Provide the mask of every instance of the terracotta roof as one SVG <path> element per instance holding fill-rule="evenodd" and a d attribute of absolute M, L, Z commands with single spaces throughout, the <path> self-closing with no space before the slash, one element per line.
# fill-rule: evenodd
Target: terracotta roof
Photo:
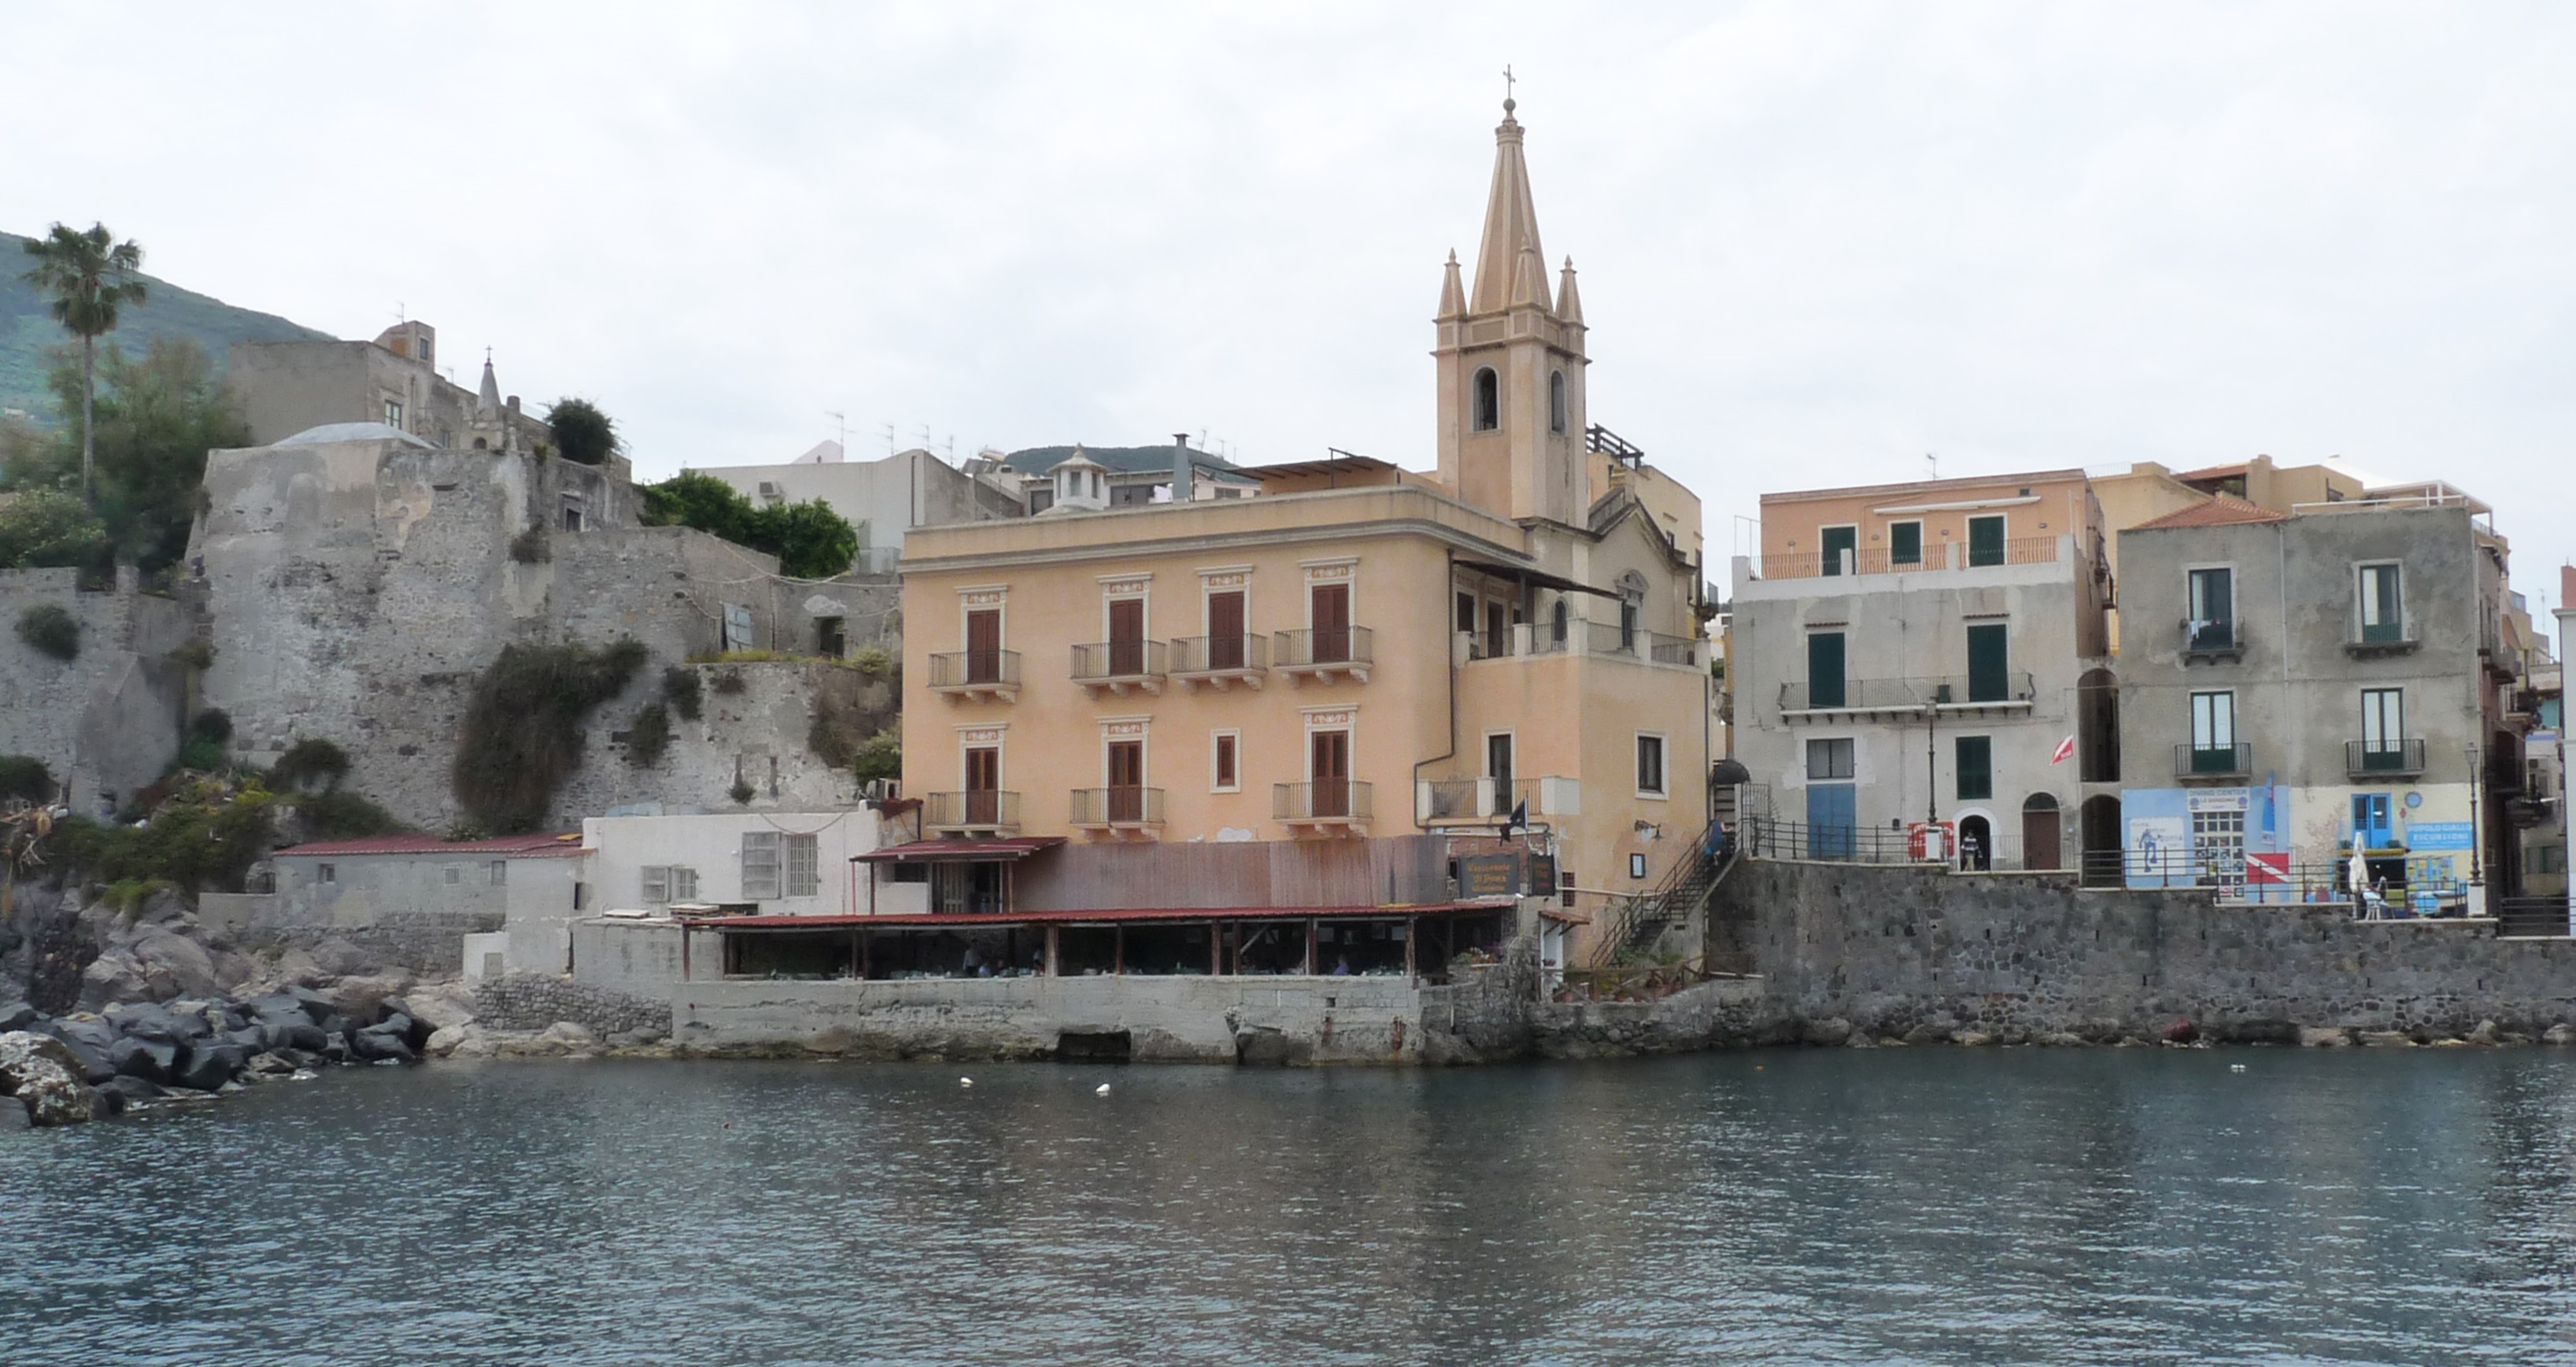
<path fill-rule="evenodd" d="M 391 835 L 348 840 L 316 842 L 279 849 L 274 856 L 319 857 L 377 855 L 456 855 L 551 856 L 580 849 L 580 832 L 545 833 L 465 841 L 451 841 L 424 835 Z"/>
<path fill-rule="evenodd" d="M 1364 906 L 1062 909 L 975 913 L 914 913 L 676 917 L 687 929 L 729 931 L 794 931 L 856 928 L 989 927 L 1055 923 L 1101 924 L 1174 921 L 1187 922 L 1253 919 L 1371 919 L 1509 910 L 1518 899 L 1506 896 L 1429 903 Z"/>
<path fill-rule="evenodd" d="M 2205 527 L 2229 525 L 2274 523 L 2289 520 L 2290 514 L 2268 510 L 2241 499 L 2219 495 L 2135 525 L 2127 530 Z"/>
<path fill-rule="evenodd" d="M 1015 860 L 1067 842 L 1063 836 L 1038 837 L 980 838 L 936 838 L 883 848 L 852 857 L 854 862 L 988 860 Z"/>

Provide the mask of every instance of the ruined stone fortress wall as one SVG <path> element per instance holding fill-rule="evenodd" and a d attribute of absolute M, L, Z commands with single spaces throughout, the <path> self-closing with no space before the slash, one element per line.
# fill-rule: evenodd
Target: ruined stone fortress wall
<path fill-rule="evenodd" d="M 448 786 L 458 732 L 477 677 L 510 642 L 603 645 L 631 636 L 651 654 L 624 694 L 591 715 L 582 770 L 558 795 L 559 820 L 681 791 L 722 800 L 740 763 L 767 800 L 770 753 L 802 741 L 805 722 L 779 727 L 776 698 L 758 715 L 737 707 L 734 725 L 677 726 L 670 755 L 655 769 L 634 769 L 610 740 L 660 688 L 663 667 L 718 648 L 728 607 L 748 617 L 758 644 L 811 652 L 818 615 L 884 619 L 890 588 L 839 581 L 820 586 L 779 579 L 774 559 L 693 530 L 633 526 L 632 495 L 614 473 L 542 456 L 428 447 L 385 439 L 213 451 L 189 565 L 218 650 L 204 680 L 204 702 L 232 714 L 235 747 L 249 763 L 266 764 L 299 737 L 330 739 L 351 756 L 350 785 L 409 823 L 440 830 L 459 816 Z M 847 782 L 821 766 L 782 763 L 776 801 L 808 806 L 846 798 Z M 566 529 L 566 508 L 582 511 L 582 530 Z"/>
<path fill-rule="evenodd" d="M 122 801 L 165 771 L 179 744 L 186 697 L 186 667 L 167 657 L 190 636 L 190 615 L 174 600 L 140 592 L 129 570 L 111 591 L 82 592 L 73 568 L 0 570 L 0 754 L 28 755 L 43 761 L 59 783 L 69 780 L 78 810 L 95 814 L 103 794 Z M 28 609 L 47 604 L 63 607 L 79 625 L 79 653 L 68 663 L 39 652 L 18 638 L 17 623 Z"/>
<path fill-rule="evenodd" d="M 1749 967 L 1764 976 L 1773 1008 L 1795 1021 L 1841 1020 L 1878 1037 L 1972 1029 L 1993 1034 L 2152 1037 L 2176 1019 L 2223 1038 L 2296 1040 L 2300 1026 L 2465 1037 L 2483 1021 L 2531 1036 L 2576 1017 L 2576 940 L 2497 939 L 2490 923 L 2354 920 L 2342 905 L 2220 906 L 2207 890 L 2082 890 L 2063 877 L 1954 875 L 1939 869 L 1746 860 L 1730 871 L 1711 908 L 1711 960 L 1721 967 Z"/>

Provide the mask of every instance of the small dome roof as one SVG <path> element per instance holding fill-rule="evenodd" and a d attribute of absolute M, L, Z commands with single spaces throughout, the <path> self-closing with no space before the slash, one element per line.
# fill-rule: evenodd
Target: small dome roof
<path fill-rule="evenodd" d="M 1717 760 L 1712 764 L 1710 781 L 1713 785 L 1728 786 L 1751 782 L 1750 770 L 1739 760 L 1729 757 Z"/>
<path fill-rule="evenodd" d="M 366 441 L 395 441 L 430 450 L 439 449 L 433 444 L 414 435 L 380 422 L 357 422 L 320 425 L 273 443 L 274 446 L 303 446 Z"/>

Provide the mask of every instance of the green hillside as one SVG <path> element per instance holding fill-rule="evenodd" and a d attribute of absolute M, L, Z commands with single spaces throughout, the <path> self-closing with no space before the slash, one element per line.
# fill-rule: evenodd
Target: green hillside
<path fill-rule="evenodd" d="M 53 417 L 53 402 L 45 382 L 48 349 L 69 339 L 47 312 L 45 297 L 21 278 L 32 263 L 24 251 L 25 238 L 0 231 L 0 409 L 24 409 L 44 420 Z M 274 316 L 239 308 L 146 275 L 150 293 L 144 306 L 126 310 L 111 338 L 134 353 L 154 333 L 176 333 L 195 339 L 219 369 L 232 342 L 327 339 L 329 335 Z"/>

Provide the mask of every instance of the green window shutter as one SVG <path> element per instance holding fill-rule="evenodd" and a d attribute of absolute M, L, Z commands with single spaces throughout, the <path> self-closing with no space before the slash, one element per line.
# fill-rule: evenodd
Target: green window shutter
<path fill-rule="evenodd" d="M 1821 535 L 1823 562 L 1822 574 L 1839 575 L 1845 573 L 1844 564 L 1847 553 L 1856 552 L 1857 529 L 1853 527 L 1823 528 Z"/>
<path fill-rule="evenodd" d="M 1957 737 L 1955 744 L 1957 798 L 1962 801 L 1989 800 L 1992 795 L 1991 738 L 1982 736 Z"/>
<path fill-rule="evenodd" d="M 1970 567 L 1999 566 L 2005 564 L 2005 518 L 1999 515 L 1968 518 L 1968 563 Z"/>
<path fill-rule="evenodd" d="M 1922 524 L 1918 522 L 1892 523 L 1889 530 L 1890 565 L 1920 565 L 1922 561 Z"/>
<path fill-rule="evenodd" d="M 1969 669 L 1968 682 L 1968 702 L 1991 702 L 2008 700 L 2009 689 L 2007 625 L 1998 623 L 1974 625 L 1967 628 Z"/>
<path fill-rule="evenodd" d="M 1815 632 L 1808 636 L 1809 707 L 1838 708 L 1846 705 L 1845 668 L 1845 638 L 1841 632 Z"/>

